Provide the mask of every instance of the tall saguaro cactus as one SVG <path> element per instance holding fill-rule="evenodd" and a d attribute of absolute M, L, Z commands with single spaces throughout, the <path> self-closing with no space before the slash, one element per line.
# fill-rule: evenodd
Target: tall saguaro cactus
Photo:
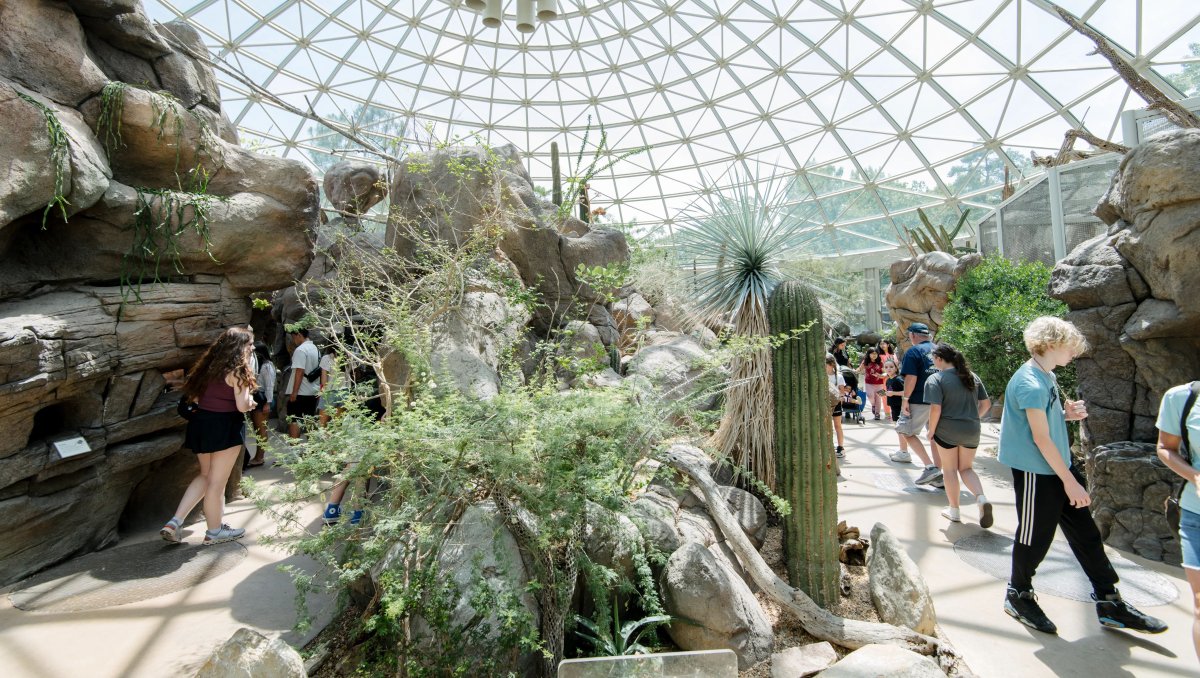
<path fill-rule="evenodd" d="M 557 142 L 551 142 L 551 158 L 552 180 L 552 201 L 555 206 L 561 206 L 563 201 L 559 150 Z"/>
<path fill-rule="evenodd" d="M 811 287 L 796 281 L 787 281 L 776 287 L 769 300 L 768 313 L 771 332 L 777 334 L 807 328 L 774 350 L 772 360 L 774 383 L 775 424 L 774 444 L 776 468 L 777 493 L 791 504 L 791 512 L 783 519 L 785 559 L 790 583 L 806 592 L 822 608 L 836 599 L 840 574 L 838 557 L 836 461 L 831 438 L 830 407 L 821 330 L 822 314 L 818 300 Z"/>

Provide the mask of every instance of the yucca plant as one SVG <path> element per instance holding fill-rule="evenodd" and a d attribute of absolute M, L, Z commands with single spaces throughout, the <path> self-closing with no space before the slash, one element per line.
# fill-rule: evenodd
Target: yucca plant
<path fill-rule="evenodd" d="M 780 280 L 779 263 L 805 241 L 802 221 L 793 217 L 785 207 L 787 198 L 786 181 L 747 175 L 735 174 L 732 185 L 685 212 L 686 225 L 675 236 L 681 266 L 691 274 L 697 310 L 706 321 L 730 325 L 735 336 L 764 338 L 768 336 L 767 303 L 770 293 Z M 775 486 L 775 465 L 773 447 L 774 416 L 770 349 L 764 344 L 760 349 L 735 354 L 731 361 L 731 379 L 725 394 L 725 411 L 711 442 L 721 454 L 732 459 L 773 490 Z"/>

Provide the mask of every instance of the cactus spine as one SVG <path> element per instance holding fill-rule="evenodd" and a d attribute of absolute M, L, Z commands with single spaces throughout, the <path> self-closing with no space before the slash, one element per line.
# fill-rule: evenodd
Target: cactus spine
<path fill-rule="evenodd" d="M 561 207 L 563 200 L 561 182 L 561 175 L 559 154 L 559 150 L 557 142 L 552 142 L 550 147 L 551 153 L 552 185 L 552 201 L 554 205 Z"/>
<path fill-rule="evenodd" d="M 779 285 L 771 295 L 767 310 L 771 331 L 775 335 L 809 327 L 773 351 L 773 366 L 776 426 L 774 439 L 778 494 L 790 503 L 791 513 L 783 518 L 784 551 L 790 584 L 804 591 L 820 606 L 827 607 L 836 599 L 840 574 L 838 555 L 836 461 L 831 438 L 830 408 L 822 338 L 822 314 L 815 293 L 806 285 L 797 281 L 788 281 Z"/>

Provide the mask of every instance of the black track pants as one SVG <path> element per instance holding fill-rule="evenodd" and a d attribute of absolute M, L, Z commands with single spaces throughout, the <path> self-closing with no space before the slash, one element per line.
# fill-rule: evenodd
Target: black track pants
<path fill-rule="evenodd" d="M 1018 526 L 1013 549 L 1010 585 L 1019 591 L 1031 590 L 1033 576 L 1049 550 L 1057 527 L 1061 527 L 1070 547 L 1097 594 L 1101 595 L 1113 592 L 1119 579 L 1104 550 L 1101 536 L 1088 508 L 1072 507 L 1062 482 L 1055 474 L 1044 475 L 1012 469 L 1018 515 Z M 1073 467 L 1071 472 L 1082 485 L 1084 480 Z"/>

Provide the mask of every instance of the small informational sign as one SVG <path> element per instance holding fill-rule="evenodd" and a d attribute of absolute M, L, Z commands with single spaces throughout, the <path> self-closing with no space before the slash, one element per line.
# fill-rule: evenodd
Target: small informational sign
<path fill-rule="evenodd" d="M 52 442 L 52 446 L 59 458 L 64 459 L 85 454 L 91 451 L 90 444 L 81 436 L 76 436 Z"/>

